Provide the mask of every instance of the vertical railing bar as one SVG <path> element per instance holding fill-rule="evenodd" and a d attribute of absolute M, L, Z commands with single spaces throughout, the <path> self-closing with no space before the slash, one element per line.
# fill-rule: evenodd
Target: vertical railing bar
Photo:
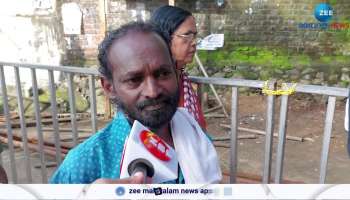
<path fill-rule="evenodd" d="M 204 93 L 203 87 L 204 85 L 200 83 L 196 83 L 197 87 L 197 94 L 200 104 L 200 105 L 202 109 L 203 112 L 204 110 L 204 103 L 203 99 L 204 101 L 203 94 L 204 96 L 203 91 Z"/>
<path fill-rule="evenodd" d="M 231 108 L 231 126 L 230 145 L 230 183 L 236 183 L 237 169 L 237 148 L 238 128 L 238 101 L 239 103 L 238 96 L 238 88 L 236 87 L 232 87 L 232 91 Z"/>
<path fill-rule="evenodd" d="M 270 182 L 271 171 L 272 155 L 273 136 L 274 126 L 274 108 L 275 96 L 273 95 L 268 95 L 267 100 L 267 107 L 266 128 L 265 147 L 264 156 L 263 173 L 262 182 L 266 184 Z M 269 84 L 268 88 L 273 90 L 274 89 L 275 81 L 271 81 Z"/>
<path fill-rule="evenodd" d="M 53 70 L 48 70 L 49 81 L 50 99 L 51 104 L 52 120 L 53 124 L 54 136 L 56 152 L 56 161 L 58 166 L 62 161 L 61 150 L 60 138 L 59 133 L 59 128 L 57 116 L 57 110 L 56 95 L 56 91 L 54 79 L 54 75 Z"/>
<path fill-rule="evenodd" d="M 94 75 L 89 75 L 89 80 L 90 98 L 90 109 L 92 125 L 92 131 L 93 133 L 97 132 L 97 118 L 96 101 L 96 96 L 95 79 Z"/>
<path fill-rule="evenodd" d="M 45 159 L 43 139 L 43 135 L 41 123 L 40 107 L 38 95 L 38 88 L 37 83 L 36 72 L 34 68 L 31 68 L 32 83 L 33 99 L 35 110 L 36 124 L 38 139 L 39 140 L 38 143 L 40 159 L 41 167 L 42 182 L 45 183 L 47 183 L 47 173 Z"/>
<path fill-rule="evenodd" d="M 225 116 L 228 117 L 228 114 L 223 103 L 221 99 L 217 93 L 216 88 L 215 90 L 214 84 L 210 84 L 209 82 L 209 86 L 218 102 L 221 107 L 223 111 Z M 204 75 L 205 77 L 209 77 L 202 63 L 197 54 L 196 52 L 195 55 L 195 59 L 198 64 L 198 65 L 200 69 Z"/>
<path fill-rule="evenodd" d="M 29 148 L 28 147 L 28 142 L 26 124 L 25 119 L 24 108 L 22 91 L 21 82 L 19 72 L 19 68 L 16 66 L 14 66 L 14 70 L 16 83 L 16 88 L 18 104 L 19 113 L 21 129 L 22 140 L 23 144 L 23 148 L 25 156 L 26 170 L 27 179 L 28 183 L 31 183 L 32 181 L 31 165 Z"/>
<path fill-rule="evenodd" d="M 4 114 L 7 130 L 8 147 L 10 152 L 10 157 L 9 155 L 11 172 L 13 183 L 17 183 L 17 171 L 14 153 L 13 137 L 12 126 L 11 128 L 10 112 L 8 102 L 8 98 L 7 94 L 6 83 L 4 73 L 4 69 L 2 65 L 0 65 L 0 79 L 1 93 L 3 98 L 3 102 Z"/>
<path fill-rule="evenodd" d="M 73 142 L 75 146 L 78 144 L 78 135 L 77 131 L 76 114 L 76 110 L 74 86 L 73 79 L 73 75 L 72 73 L 68 73 L 68 86 L 69 98 L 70 110 L 71 122 L 73 138 Z"/>
<path fill-rule="evenodd" d="M 325 120 L 325 124 L 323 138 L 322 152 L 321 156 L 320 167 L 320 177 L 319 182 L 320 184 L 324 184 L 326 179 L 327 169 L 328 156 L 329 152 L 331 137 L 332 129 L 332 125 L 334 114 L 335 109 L 336 97 L 331 96 L 329 97 L 328 98 L 328 102 Z"/>
<path fill-rule="evenodd" d="M 275 180 L 275 184 L 281 183 L 283 176 L 283 169 L 284 155 L 285 149 L 287 121 L 288 109 L 288 95 L 282 95 L 281 100 L 280 114 L 279 127 L 278 141 L 277 154 L 276 163 Z"/>

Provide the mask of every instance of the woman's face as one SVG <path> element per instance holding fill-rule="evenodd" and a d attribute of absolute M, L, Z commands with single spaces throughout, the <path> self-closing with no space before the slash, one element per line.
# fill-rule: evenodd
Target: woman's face
<path fill-rule="evenodd" d="M 181 67 L 186 64 L 192 62 L 192 60 L 196 50 L 196 41 L 197 31 L 194 16 L 190 16 L 185 19 L 185 20 L 176 30 L 173 34 L 170 46 L 173 56 L 177 63 L 177 67 Z"/>

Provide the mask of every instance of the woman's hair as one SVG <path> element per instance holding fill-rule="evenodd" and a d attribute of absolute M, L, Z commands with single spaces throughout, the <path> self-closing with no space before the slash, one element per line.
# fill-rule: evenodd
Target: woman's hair
<path fill-rule="evenodd" d="M 150 17 L 150 22 L 159 28 L 164 38 L 168 41 L 166 42 L 170 43 L 172 34 L 173 34 L 180 25 L 184 22 L 187 17 L 192 16 L 192 14 L 188 11 L 181 8 L 167 5 L 158 8 L 153 12 L 151 18 Z"/>

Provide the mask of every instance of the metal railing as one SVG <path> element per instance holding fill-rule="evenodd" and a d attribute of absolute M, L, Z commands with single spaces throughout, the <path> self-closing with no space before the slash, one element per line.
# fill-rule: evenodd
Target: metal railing
<path fill-rule="evenodd" d="M 73 79 L 73 75 L 78 74 L 89 76 L 90 105 L 92 133 L 97 131 L 97 121 L 95 85 L 94 77 L 98 76 L 98 71 L 95 69 L 61 66 L 36 65 L 30 64 L 10 63 L 0 62 L 0 78 L 1 96 L 3 103 L 9 153 L 12 182 L 17 183 L 17 177 L 18 177 L 15 159 L 15 154 L 13 140 L 13 132 L 11 125 L 10 112 L 8 102 L 8 98 L 6 86 L 6 78 L 4 72 L 4 67 L 12 67 L 15 74 L 16 94 L 18 102 L 18 110 L 20 121 L 22 139 L 25 158 L 27 183 L 31 183 L 32 179 L 31 164 L 27 139 L 26 120 L 24 114 L 23 97 L 19 72 L 19 68 L 29 68 L 31 72 L 34 108 L 35 112 L 36 126 L 40 159 L 42 183 L 47 183 L 48 179 L 47 172 L 45 154 L 43 148 L 44 140 L 41 119 L 36 70 L 39 69 L 47 70 L 48 74 L 48 78 L 51 109 L 56 153 L 56 161 L 59 165 L 62 161 L 60 139 L 58 123 L 58 117 L 56 97 L 56 88 L 55 86 L 53 72 L 56 71 L 67 73 L 68 81 L 69 102 L 73 141 L 74 145 L 78 145 L 77 121 L 76 116 L 75 97 Z"/>
<path fill-rule="evenodd" d="M 47 175 L 45 154 L 43 151 L 43 135 L 38 97 L 36 71 L 38 69 L 43 69 L 48 71 L 50 100 L 53 123 L 56 157 L 57 164 L 61 163 L 62 159 L 60 154 L 61 150 L 60 139 L 57 116 L 56 89 L 55 89 L 53 72 L 56 71 L 67 73 L 68 81 L 69 101 L 73 141 L 74 145 L 78 144 L 78 138 L 76 114 L 74 90 L 73 77 L 76 74 L 84 75 L 89 77 L 90 103 L 92 133 L 97 131 L 97 121 L 95 85 L 95 78 L 100 75 L 96 69 L 84 68 L 65 66 L 56 66 L 13 63 L 0 62 L 0 78 L 1 96 L 3 103 L 10 162 L 12 182 L 17 183 L 17 174 L 13 141 L 13 132 L 11 127 L 11 123 L 7 92 L 4 71 L 4 67 L 11 67 L 14 69 L 16 81 L 16 89 L 23 145 L 24 155 L 25 153 L 26 174 L 28 183 L 32 183 L 31 164 L 27 142 L 27 134 L 20 77 L 19 72 L 19 68 L 30 68 L 31 72 L 33 92 L 33 100 L 35 107 L 36 126 L 38 138 L 38 146 L 40 158 L 42 182 L 46 183 L 48 179 Z M 191 77 L 191 80 L 199 84 L 211 84 L 231 87 L 232 93 L 231 115 L 230 154 L 230 183 L 236 183 L 237 165 L 238 114 L 239 110 L 238 104 L 239 87 L 260 88 L 261 90 L 264 86 L 264 81 L 235 79 L 215 78 Z M 328 102 L 326 114 L 320 165 L 319 183 L 325 183 L 327 171 L 327 167 L 328 155 L 332 130 L 332 124 L 335 107 L 336 97 L 346 97 L 348 93 L 348 88 L 341 88 L 298 84 L 295 88 L 296 92 L 324 95 L 328 95 Z M 267 99 L 266 122 L 265 133 L 266 131 L 262 183 L 269 183 L 271 175 L 272 155 L 274 120 L 274 112 L 275 96 L 268 94 Z M 288 106 L 288 95 L 282 95 L 281 99 L 278 138 L 275 178 L 274 183 L 280 183 L 283 175 L 283 166 L 286 135 L 287 116 Z M 275 89 L 275 82 L 271 81 L 268 85 L 268 89 Z M 290 88 L 293 84 L 287 84 Z M 1 163 L 1 154 L 0 156 L 0 165 Z"/>

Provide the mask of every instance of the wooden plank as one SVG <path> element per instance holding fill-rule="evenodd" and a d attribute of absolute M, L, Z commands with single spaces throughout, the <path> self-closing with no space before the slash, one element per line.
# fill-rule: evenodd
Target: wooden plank
<path fill-rule="evenodd" d="M 34 120 L 27 120 L 26 123 L 26 127 L 32 127 L 36 126 L 36 121 Z M 41 121 L 42 123 L 40 124 L 45 125 L 49 125 L 53 123 L 52 120 L 53 119 L 42 119 Z M 11 127 L 14 128 L 20 128 L 20 124 L 17 120 L 16 122 L 11 123 Z M 62 119 L 58 119 L 59 124 L 60 123 L 65 122 L 69 122 L 72 120 L 69 118 L 60 118 Z M 5 128 L 6 126 L 6 124 L 2 123 L 0 123 L 0 128 Z"/>
<path fill-rule="evenodd" d="M 238 130 L 243 131 L 254 133 L 261 135 L 266 135 L 265 131 L 258 130 L 254 129 L 239 127 L 238 126 Z M 303 137 L 299 137 L 295 136 L 286 135 L 286 139 L 296 141 L 303 142 L 304 140 L 304 138 Z M 230 130 L 230 125 L 225 124 L 221 124 L 219 125 L 225 128 L 229 128 Z M 278 134 L 276 133 L 273 134 L 274 137 L 278 137 Z M 307 140 L 310 141 L 310 139 Z"/>

